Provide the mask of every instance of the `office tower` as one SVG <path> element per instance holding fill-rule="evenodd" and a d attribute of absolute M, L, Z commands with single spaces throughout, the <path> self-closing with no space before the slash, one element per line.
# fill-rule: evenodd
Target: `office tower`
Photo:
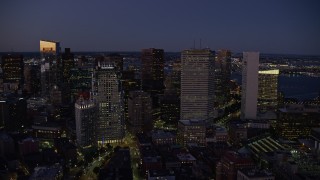
<path fill-rule="evenodd" d="M 61 58 L 61 62 L 62 82 L 61 84 L 62 98 L 63 96 L 62 101 L 65 105 L 66 104 L 71 102 L 71 89 L 70 85 L 71 71 L 75 66 L 74 57 L 75 56 L 71 53 L 70 48 L 65 48 L 65 52 L 62 54 Z"/>
<path fill-rule="evenodd" d="M 218 106 L 222 106 L 230 100 L 230 87 L 231 67 L 231 52 L 228 50 L 218 50 L 217 55 L 215 61 L 215 71 L 214 78 L 215 86 L 214 85 L 215 92 L 215 102 L 216 102 Z"/>
<path fill-rule="evenodd" d="M 79 95 L 80 94 L 84 92 L 88 93 L 91 91 L 92 85 L 92 78 L 93 68 L 91 67 L 86 67 L 84 66 L 80 68 L 74 68 L 70 70 L 71 77 L 70 78 L 70 85 L 69 83 L 70 89 L 70 95 L 71 99 L 70 100 L 71 102 L 75 102 L 78 99 Z"/>
<path fill-rule="evenodd" d="M 177 127 L 178 121 L 179 119 L 180 121 L 180 99 L 178 95 L 174 92 L 169 92 L 165 91 L 165 93 L 161 100 L 161 119 L 168 125 L 175 127 Z"/>
<path fill-rule="evenodd" d="M 263 70 L 259 71 L 258 80 L 258 111 L 261 112 L 273 111 L 274 113 L 277 109 L 278 105 L 278 83 L 279 71 L 278 69 L 274 69 L 272 70 Z"/>
<path fill-rule="evenodd" d="M 178 120 L 180 120 L 180 96 L 181 90 L 180 86 L 181 78 L 181 63 L 180 59 L 172 63 L 172 71 L 166 76 L 164 84 L 165 84 L 165 89 L 164 94 L 161 100 L 161 119 L 166 122 L 167 125 L 172 125 L 177 128 Z"/>
<path fill-rule="evenodd" d="M 128 119 L 129 127 L 130 131 L 134 134 L 142 132 L 146 132 L 151 130 L 152 128 L 152 101 L 149 93 L 139 90 L 135 91 L 130 91 L 128 101 Z"/>
<path fill-rule="evenodd" d="M 59 62 L 60 48 L 60 43 L 55 41 L 40 40 L 40 44 L 41 64 L 41 86 L 42 96 L 48 96 L 50 88 L 54 85 L 60 83 L 60 71 L 59 67 L 60 61 Z"/>
<path fill-rule="evenodd" d="M 35 95 L 39 93 L 40 93 L 41 89 L 41 80 L 40 82 L 41 77 L 40 70 L 40 66 L 36 65 L 25 64 L 24 67 L 24 84 L 23 89 L 26 93 L 30 94 Z"/>
<path fill-rule="evenodd" d="M 142 50 L 141 63 L 142 68 L 141 72 L 142 88 L 145 91 L 150 93 L 153 98 L 156 94 L 163 94 L 164 88 L 164 50 L 162 49 L 157 49 L 151 48 L 149 49 L 144 49 Z"/>
<path fill-rule="evenodd" d="M 94 73 L 94 80 L 93 84 L 94 92 L 94 96 L 97 101 L 98 105 L 99 116 L 96 125 L 96 140 L 98 141 L 98 145 L 103 145 L 107 143 L 121 142 L 124 136 L 124 129 L 123 114 L 124 116 L 123 107 L 123 96 L 121 90 L 121 85 L 119 76 L 115 67 L 111 65 L 99 63 Z"/>
<path fill-rule="evenodd" d="M 23 56 L 21 55 L 7 54 L 9 55 L 6 55 L 2 56 L 2 62 L 1 66 L 3 73 L 3 83 L 8 85 L 4 85 L 10 87 L 8 88 L 14 91 L 19 89 L 22 90 L 23 80 L 24 80 L 23 76 L 24 68 Z"/>
<path fill-rule="evenodd" d="M 259 60 L 259 52 L 243 52 L 242 76 L 242 82 L 241 103 L 241 118 L 244 119 L 256 119 L 257 111 L 258 89 L 258 82 Z"/>
<path fill-rule="evenodd" d="M 62 66 L 62 71 L 63 75 L 62 73 L 63 80 L 64 82 L 68 82 L 71 75 L 70 72 L 71 69 L 75 67 L 74 56 L 73 52 L 72 54 L 70 48 L 65 48 L 65 52 L 62 54 L 62 58 L 61 62 Z"/>
<path fill-rule="evenodd" d="M 178 124 L 178 133 L 177 137 L 178 143 L 179 143 L 184 146 L 185 146 L 189 143 L 195 143 L 199 145 L 200 146 L 205 146 L 206 144 L 206 134 L 205 136 L 206 129 L 206 125 L 205 121 L 193 120 L 180 120 Z"/>
<path fill-rule="evenodd" d="M 75 111 L 76 127 L 76 131 L 77 143 L 81 146 L 87 146 L 91 145 L 95 143 L 95 124 L 97 120 L 97 116 L 98 110 L 96 104 L 96 102 L 92 99 L 85 99 L 81 97 L 76 101 L 75 106 Z"/>
<path fill-rule="evenodd" d="M 128 111 L 128 107 L 129 95 L 130 91 L 139 90 L 141 86 L 140 83 L 140 79 L 136 79 L 135 76 L 135 70 L 131 69 L 133 70 L 123 70 L 122 74 L 121 83 L 122 81 L 122 86 L 124 94 L 124 98 L 125 112 L 125 121 L 128 122 L 129 118 Z M 151 106 L 152 108 L 152 104 L 151 102 Z"/>
<path fill-rule="evenodd" d="M 214 92 L 214 52 L 208 49 L 194 49 L 183 51 L 181 55 L 181 68 L 181 114 L 180 118 L 184 120 L 192 119 L 205 120 L 208 122 L 212 123 L 214 118 L 213 114 Z"/>

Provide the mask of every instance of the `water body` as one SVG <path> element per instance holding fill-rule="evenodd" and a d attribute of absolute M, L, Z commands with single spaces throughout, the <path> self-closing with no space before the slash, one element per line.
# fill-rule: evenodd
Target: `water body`
<path fill-rule="evenodd" d="M 283 92 L 286 98 L 295 98 L 301 101 L 313 99 L 320 95 L 320 77 L 312 77 L 304 75 L 280 75 L 279 78 L 279 91 Z M 233 73 L 231 77 L 232 79 L 236 80 L 237 83 L 241 85 L 241 74 L 237 73 Z"/>
<path fill-rule="evenodd" d="M 285 97 L 290 98 L 296 98 L 299 100 L 304 100 L 313 99 L 318 96 L 320 95 L 320 77 L 312 77 L 304 75 L 289 75 L 291 76 L 285 75 L 280 75 L 279 78 L 279 90 L 283 92 L 284 92 Z"/>

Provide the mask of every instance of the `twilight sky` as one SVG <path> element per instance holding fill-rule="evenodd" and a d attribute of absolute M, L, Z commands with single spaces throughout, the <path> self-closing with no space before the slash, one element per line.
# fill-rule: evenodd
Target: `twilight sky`
<path fill-rule="evenodd" d="M 228 48 L 234 52 L 251 51 L 257 51 L 268 53 L 311 54 L 320 55 L 320 0 L 226 0 L 222 1 L 206 0 L 83 0 L 56 0 L 52 1 L 36 0 L 0 0 L 0 52 L 9 51 L 38 51 L 40 39 L 56 40 L 61 42 L 62 48 L 70 47 L 72 51 L 139 51 L 143 48 L 153 47 L 162 48 L 166 51 L 180 51 L 184 49 L 191 48 L 196 40 L 196 47 L 199 47 L 199 39 L 202 38 L 202 47 L 208 47 L 214 50 L 222 48 Z"/>

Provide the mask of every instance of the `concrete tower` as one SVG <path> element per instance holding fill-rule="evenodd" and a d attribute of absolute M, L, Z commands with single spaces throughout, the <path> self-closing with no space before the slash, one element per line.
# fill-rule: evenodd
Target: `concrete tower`
<path fill-rule="evenodd" d="M 214 52 L 208 49 L 192 49 L 183 51 L 181 55 L 181 115 L 180 119 L 185 120 L 191 119 L 204 120 L 208 122 L 213 122 L 213 118 L 214 91 Z"/>
<path fill-rule="evenodd" d="M 241 118 L 244 119 L 256 119 L 257 113 L 258 90 L 258 82 L 259 60 L 259 52 L 243 52 L 242 76 L 242 82 L 241 103 Z"/>

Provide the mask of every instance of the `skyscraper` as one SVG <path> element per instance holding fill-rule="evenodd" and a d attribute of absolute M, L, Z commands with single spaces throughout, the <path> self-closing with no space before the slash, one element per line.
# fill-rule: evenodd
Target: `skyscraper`
<path fill-rule="evenodd" d="M 58 67 L 59 62 L 60 48 L 60 43 L 55 41 L 40 40 L 40 44 L 41 64 L 41 84 L 42 94 L 43 96 L 47 96 L 51 87 L 59 82 L 59 65 Z"/>
<path fill-rule="evenodd" d="M 68 82 L 71 75 L 70 72 L 71 69 L 75 67 L 74 56 L 73 52 L 72 54 L 70 48 L 65 48 L 65 52 L 62 54 L 62 58 L 61 62 L 62 66 L 62 74 L 63 80 L 64 82 Z"/>
<path fill-rule="evenodd" d="M 181 94 L 181 119 L 184 120 L 192 119 L 205 120 L 208 122 L 212 122 L 214 117 L 213 115 L 214 91 L 214 52 L 208 49 L 194 49 L 183 51 L 181 55 Z"/>
<path fill-rule="evenodd" d="M 162 49 L 157 49 L 151 48 L 149 49 L 143 49 L 142 52 L 141 62 L 142 68 L 141 74 L 142 84 L 142 89 L 147 92 L 151 93 L 152 97 L 156 94 L 163 94 L 164 88 L 164 50 Z"/>
<path fill-rule="evenodd" d="M 61 61 L 62 80 L 61 87 L 63 93 L 62 96 L 63 97 L 62 99 L 63 103 L 70 103 L 71 101 L 71 90 L 70 83 L 71 73 L 71 69 L 75 67 L 74 58 L 74 56 L 72 52 L 71 54 L 70 48 L 65 48 L 65 52 L 62 54 Z"/>
<path fill-rule="evenodd" d="M 160 97 L 163 95 L 164 91 L 164 51 L 165 50 L 161 49 L 149 48 L 151 49 L 143 49 L 142 51 L 141 62 L 141 82 L 142 90 L 146 92 L 150 93 L 152 100 L 152 109 L 153 107 L 152 120 L 154 121 L 160 118 L 161 114 L 160 103 Z"/>
<path fill-rule="evenodd" d="M 97 101 L 98 105 L 99 116 L 96 125 L 96 138 L 98 142 L 98 145 L 103 145 L 107 143 L 119 142 L 123 139 L 124 135 L 124 125 L 123 118 L 124 114 L 123 105 L 123 95 L 121 91 L 121 86 L 120 79 L 114 66 L 107 64 L 101 64 L 99 63 L 94 73 L 94 83 L 93 81 L 94 89 L 94 96 Z"/>
<path fill-rule="evenodd" d="M 23 79 L 24 67 L 23 56 L 21 55 L 13 55 L 10 54 L 2 56 L 2 62 L 1 66 L 3 73 L 3 83 L 7 84 L 5 83 L 11 84 L 10 87 L 12 87 L 13 90 L 22 89 L 23 82 L 24 78 Z"/>
<path fill-rule="evenodd" d="M 242 76 L 242 82 L 241 103 L 241 118 L 244 119 L 256 119 L 257 112 L 258 90 L 258 82 L 259 60 L 259 52 L 243 52 Z"/>
<path fill-rule="evenodd" d="M 271 70 L 263 70 L 259 71 L 259 75 L 258 80 L 259 80 L 258 91 L 258 112 L 274 111 L 274 113 L 277 109 L 278 105 L 278 84 L 279 70 L 277 69 L 273 69 Z"/>
<path fill-rule="evenodd" d="M 78 101 L 75 104 L 75 111 L 76 127 L 76 131 L 77 143 L 81 146 L 86 146 L 91 145 L 95 143 L 95 124 L 97 120 L 97 107 L 95 101 L 92 99 L 86 100 L 82 97 L 80 97 Z"/>
<path fill-rule="evenodd" d="M 142 91 L 136 90 L 138 91 L 130 91 L 128 101 L 128 119 L 129 125 L 131 132 L 136 133 L 145 132 L 152 129 L 152 101 L 150 96 L 149 93 Z"/>
<path fill-rule="evenodd" d="M 223 50 L 218 50 L 217 54 L 214 67 L 215 67 L 215 71 L 214 80 L 215 84 L 214 88 L 215 92 L 215 102 L 216 102 L 218 106 L 222 105 L 227 102 L 230 98 L 230 86 L 231 66 L 231 52 L 228 50 Z"/>

